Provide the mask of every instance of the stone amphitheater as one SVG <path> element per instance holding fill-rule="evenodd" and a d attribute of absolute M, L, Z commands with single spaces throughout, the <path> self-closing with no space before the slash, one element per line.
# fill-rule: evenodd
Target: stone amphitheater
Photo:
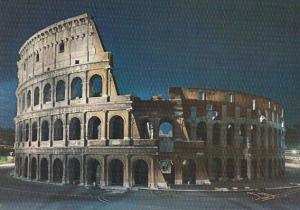
<path fill-rule="evenodd" d="M 217 181 L 234 181 L 270 178 L 283 175 L 285 170 L 284 149 L 284 129 L 283 108 L 279 103 L 267 98 L 237 91 L 217 90 L 211 89 L 170 87 L 168 100 L 155 95 L 147 101 L 132 95 L 120 95 L 113 72 L 112 53 L 106 51 L 95 23 L 89 15 L 83 14 L 51 25 L 37 32 L 22 45 L 19 51 L 18 71 L 17 104 L 15 152 L 16 160 L 15 176 L 24 179 L 54 183 L 107 186 L 122 186 L 126 187 L 141 186 L 152 188 L 164 188 L 173 185 L 182 185 L 207 184 Z"/>

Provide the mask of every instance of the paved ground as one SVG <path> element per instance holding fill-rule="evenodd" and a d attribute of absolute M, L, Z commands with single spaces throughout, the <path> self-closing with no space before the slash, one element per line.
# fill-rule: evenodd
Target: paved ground
<path fill-rule="evenodd" d="M 49 210 L 73 210 L 82 209 L 86 210 L 93 209 L 131 210 L 152 209 L 156 210 L 177 209 L 234 209 L 268 209 L 272 210 L 279 209 L 300 209 L 300 187 L 296 187 L 291 189 L 259 191 L 250 193 L 244 192 L 183 192 L 161 191 L 148 191 L 140 190 L 114 194 L 110 191 L 98 190 L 88 190 L 82 187 L 49 185 L 41 183 L 34 183 L 17 180 L 9 175 L 12 169 L 8 168 L 0 168 L 0 210 L 9 210 L 13 209 L 18 210 L 34 210 L 38 209 Z M 287 177 L 284 182 L 287 183 L 291 180 L 300 182 L 300 171 L 297 167 L 293 169 L 289 169 Z"/>

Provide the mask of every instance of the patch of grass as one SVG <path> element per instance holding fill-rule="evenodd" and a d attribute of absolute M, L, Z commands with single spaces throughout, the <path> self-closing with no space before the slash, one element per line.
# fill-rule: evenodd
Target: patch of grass
<path fill-rule="evenodd" d="M 14 163 L 15 159 L 14 161 L 14 157 L 8 156 L 0 156 L 0 164 Z"/>

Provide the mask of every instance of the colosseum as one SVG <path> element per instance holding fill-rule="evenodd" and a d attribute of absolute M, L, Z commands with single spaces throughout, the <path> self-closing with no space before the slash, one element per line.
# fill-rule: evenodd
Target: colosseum
<path fill-rule="evenodd" d="M 86 14 L 61 21 L 39 31 L 29 38 L 21 47 L 19 51 L 18 71 L 17 104 L 15 153 L 16 161 L 15 175 L 23 179 L 64 184 L 97 185 L 101 187 L 111 186 L 165 188 L 174 185 L 192 185 L 209 184 L 216 181 L 233 181 L 269 178 L 283 175 L 285 170 L 284 149 L 284 129 L 283 108 L 279 103 L 267 98 L 237 91 L 217 90 L 213 89 L 170 87 L 168 100 L 155 95 L 146 101 L 132 95 L 120 95 L 113 71 L 112 53 L 105 50 L 99 32 L 92 18 Z"/>

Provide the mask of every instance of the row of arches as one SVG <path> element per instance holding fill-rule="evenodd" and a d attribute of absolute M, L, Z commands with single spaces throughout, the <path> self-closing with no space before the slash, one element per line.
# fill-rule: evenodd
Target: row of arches
<path fill-rule="evenodd" d="M 115 116 L 111 118 L 109 125 L 109 139 L 124 139 L 124 121 L 122 117 L 118 116 Z M 101 121 L 97 116 L 93 116 L 88 120 L 87 127 L 87 139 L 101 139 Z M 267 138 L 269 147 L 272 147 L 274 141 L 280 147 L 281 131 L 271 127 L 267 128 L 262 127 L 260 135 L 264 138 L 266 129 L 268 132 L 268 138 Z M 77 140 L 81 139 L 81 123 L 79 118 L 73 117 L 69 124 L 69 140 Z M 159 138 L 163 139 L 166 138 L 172 138 L 174 135 L 174 131 L 173 124 L 168 121 L 161 121 L 159 128 Z M 153 138 L 153 127 L 149 120 L 143 120 L 140 125 L 140 137 L 144 139 L 149 139 Z M 64 126 L 61 119 L 56 119 L 53 125 L 53 140 L 63 140 Z M 214 123 L 212 131 L 212 145 L 218 145 L 221 143 L 221 123 Z M 235 126 L 232 122 L 226 125 L 226 144 L 231 145 L 235 143 Z M 200 140 L 207 141 L 207 127 L 205 122 L 201 122 L 197 124 L 196 136 L 196 140 Z M 48 121 L 44 120 L 41 125 L 41 141 L 49 141 L 49 136 L 50 126 Z M 253 145 L 257 144 L 258 133 L 256 125 L 250 125 L 250 144 Z M 241 144 L 246 145 L 247 143 L 247 126 L 241 123 L 238 133 L 242 140 Z M 25 135 L 23 135 L 24 130 L 22 123 L 19 126 L 19 138 L 23 140 L 23 136 L 27 142 L 29 138 L 29 124 L 25 124 Z M 37 141 L 38 126 L 37 122 L 33 122 L 31 127 L 32 129 L 32 141 Z"/>
<path fill-rule="evenodd" d="M 124 121 L 122 117 L 116 115 L 111 118 L 109 126 L 110 129 L 109 136 L 110 139 L 124 139 Z M 87 135 L 88 139 L 100 139 L 101 135 L 101 122 L 99 118 L 94 116 L 89 119 L 88 124 L 88 130 Z M 69 128 L 69 140 L 81 140 L 81 123 L 80 118 L 74 117 L 70 119 Z M 53 124 L 53 140 L 64 140 L 64 125 L 62 119 L 56 119 Z M 50 126 L 49 121 L 45 120 L 41 122 L 41 141 L 48 141 L 50 138 Z M 24 131 L 22 123 L 19 126 L 19 139 L 24 142 L 23 133 L 25 131 L 25 142 L 29 141 L 29 125 L 30 124 L 26 123 Z M 38 126 L 37 122 L 33 122 L 31 126 L 31 141 L 36 142 L 38 139 Z"/>
<path fill-rule="evenodd" d="M 273 159 L 275 160 L 269 159 L 266 166 L 266 159 L 261 159 L 259 163 L 258 160 L 254 159 L 253 158 L 250 162 L 250 167 L 249 169 L 248 164 L 249 162 L 245 159 L 240 160 L 240 162 L 236 163 L 236 162 L 233 158 L 229 158 L 224 162 L 223 163 L 226 165 L 222 165 L 222 161 L 220 158 L 215 158 L 212 160 L 211 171 L 211 177 L 216 181 L 220 179 L 220 178 L 224 178 L 223 171 L 224 169 L 225 171 L 225 177 L 230 179 L 234 179 L 236 177 L 237 173 L 237 168 L 235 167 L 239 167 L 240 172 L 239 176 L 244 179 L 250 178 L 249 177 L 248 173 L 250 173 L 251 179 L 256 179 L 258 176 L 258 171 L 260 171 L 260 176 L 262 177 L 266 177 L 270 178 L 274 176 L 280 175 L 283 171 L 284 165 L 283 161 L 280 159 Z M 248 171 L 250 168 L 251 172 Z"/>
<path fill-rule="evenodd" d="M 102 77 L 98 75 L 94 75 L 90 78 L 89 83 L 89 97 L 101 97 L 102 95 Z M 71 87 L 70 98 L 71 100 L 78 99 L 82 98 L 82 92 L 83 86 L 82 79 L 79 77 L 75 77 L 71 82 Z M 65 99 L 66 83 L 64 80 L 60 80 L 56 83 L 55 92 L 55 101 L 58 102 L 66 100 Z M 46 103 L 52 101 L 52 89 L 50 83 L 48 83 L 43 87 L 42 98 L 42 103 Z M 40 89 L 39 87 L 35 87 L 33 95 L 33 106 L 40 104 Z M 29 90 L 26 97 L 26 102 L 27 108 L 30 108 L 32 104 L 32 100 L 31 91 Z M 22 106 L 22 110 L 26 109 L 25 108 L 25 93 L 23 93 L 22 100 L 22 101 L 19 106 Z"/>
<path fill-rule="evenodd" d="M 78 158 L 72 158 L 68 159 L 68 166 L 66 172 L 64 170 L 64 165 L 61 159 L 57 158 L 53 161 L 52 168 L 52 180 L 49 180 L 49 161 L 45 158 L 40 159 L 40 167 L 38 167 L 37 158 L 35 157 L 31 158 L 30 163 L 30 178 L 28 175 L 29 170 L 28 157 L 26 157 L 25 160 L 24 165 L 22 165 L 22 159 L 20 159 L 18 164 L 20 169 L 21 169 L 17 175 L 34 180 L 38 179 L 38 171 L 39 173 L 39 181 L 52 181 L 55 183 L 62 183 L 65 175 L 64 173 L 68 174 L 68 179 L 67 181 L 71 184 L 79 184 L 81 180 L 82 173 L 81 172 L 81 164 Z M 125 167 L 122 161 L 118 159 L 112 159 L 108 165 L 108 179 L 107 181 L 108 185 L 117 186 L 123 186 L 125 181 L 124 172 Z M 134 162 L 132 170 L 133 180 L 133 185 L 138 186 L 148 186 L 149 180 L 149 168 L 148 163 L 142 159 L 138 159 Z M 91 158 L 86 161 L 86 184 L 95 184 L 100 185 L 101 180 L 101 167 L 103 167 L 97 159 Z"/>

